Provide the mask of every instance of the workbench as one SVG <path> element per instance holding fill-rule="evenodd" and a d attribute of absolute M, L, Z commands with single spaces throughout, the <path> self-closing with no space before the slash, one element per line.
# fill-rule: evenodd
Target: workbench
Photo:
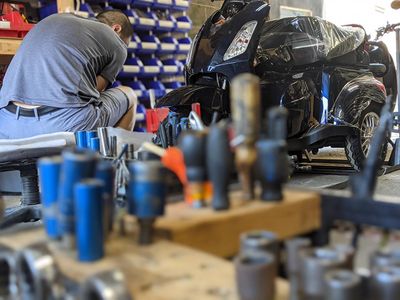
<path fill-rule="evenodd" d="M 229 210 L 217 212 L 209 208 L 195 209 L 182 202 L 167 205 L 166 215 L 156 221 L 157 234 L 171 241 L 222 257 L 232 257 L 239 251 L 239 237 L 242 232 L 261 229 L 275 232 L 280 240 L 312 232 L 320 228 L 321 220 L 321 213 L 320 196 L 315 192 L 308 192 L 297 190 L 285 190 L 283 202 L 264 202 L 259 200 L 243 201 L 239 190 L 231 193 L 231 206 Z M 132 217 L 131 222 L 135 222 Z"/>
<path fill-rule="evenodd" d="M 118 236 L 111 236 L 106 248 L 107 257 L 95 263 L 78 263 L 71 254 L 63 251 L 53 242 L 49 246 L 54 255 L 62 273 L 78 282 L 82 282 L 91 275 L 101 271 L 118 269 L 122 271 L 127 279 L 128 286 L 135 300 L 179 300 L 183 299 L 200 300 L 213 300 L 220 299 L 229 300 L 239 299 L 236 288 L 233 264 L 229 261 L 183 246 L 167 241 L 160 240 L 149 246 L 138 246 L 132 233 L 124 237 Z M 17 234 L 13 233 L 0 235 L 0 244 L 4 244 L 14 249 L 20 249 L 32 243 L 41 241 L 46 242 L 45 235 L 41 228 L 22 232 Z M 278 279 L 277 284 L 278 296 L 276 300 L 288 300 L 288 286 L 286 282 Z"/>

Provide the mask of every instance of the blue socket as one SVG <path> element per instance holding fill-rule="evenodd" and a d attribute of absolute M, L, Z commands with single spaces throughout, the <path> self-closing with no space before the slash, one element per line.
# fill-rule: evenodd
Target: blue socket
<path fill-rule="evenodd" d="M 110 161 L 102 161 L 97 164 L 95 178 L 99 180 L 103 183 L 103 197 L 105 202 L 104 217 L 106 232 L 111 232 L 114 219 L 114 177 L 115 173 L 113 165 Z"/>
<path fill-rule="evenodd" d="M 90 143 L 90 149 L 96 152 L 99 152 L 100 148 L 100 142 L 99 138 L 95 137 L 96 138 L 91 138 Z"/>
<path fill-rule="evenodd" d="M 94 138 L 98 137 L 97 135 L 97 131 L 86 131 L 87 149 L 88 148 L 92 149 L 91 148 L 91 139 Z"/>
<path fill-rule="evenodd" d="M 61 174 L 59 198 L 60 224 L 61 235 L 74 235 L 74 218 L 75 214 L 74 207 L 74 185 L 84 179 L 94 177 L 96 164 L 96 159 L 92 152 L 82 150 L 80 151 L 66 151 L 62 153 L 63 160 L 61 168 Z"/>
<path fill-rule="evenodd" d="M 83 149 L 88 147 L 87 142 L 86 135 L 86 131 L 78 131 L 75 133 L 76 141 L 77 148 Z"/>
<path fill-rule="evenodd" d="M 76 236 L 76 241 L 78 260 L 82 262 L 92 262 L 101 259 L 104 255 L 104 225 L 103 221 L 104 207 L 104 202 L 102 196 L 104 186 L 100 180 L 92 179 L 87 179 L 75 185 L 75 206 L 76 216 L 75 220 Z"/>
<path fill-rule="evenodd" d="M 56 239 L 60 237 L 59 227 L 58 212 L 58 196 L 60 175 L 61 165 L 62 160 L 61 157 L 47 157 L 39 160 L 38 163 L 40 183 L 42 208 L 43 218 L 45 230 L 49 238 Z"/>

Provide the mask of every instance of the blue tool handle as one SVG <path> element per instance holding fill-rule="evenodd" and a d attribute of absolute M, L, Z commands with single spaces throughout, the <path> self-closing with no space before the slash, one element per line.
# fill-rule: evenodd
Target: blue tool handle
<path fill-rule="evenodd" d="M 49 238 L 54 239 L 59 238 L 60 234 L 59 230 L 58 211 L 58 197 L 60 174 L 62 158 L 58 156 L 59 157 L 49 157 L 43 158 L 38 161 L 39 173 L 41 192 L 41 197 L 43 217 L 45 230 Z"/>
<path fill-rule="evenodd" d="M 94 177 L 95 174 L 96 158 L 94 154 L 88 151 L 81 150 L 79 151 L 66 151 L 62 153 L 63 160 L 61 168 L 61 176 L 59 192 L 60 229 L 62 235 L 67 234 L 74 235 L 74 185 L 84 179 Z"/>
<path fill-rule="evenodd" d="M 78 260 L 82 262 L 91 262 L 100 259 L 104 256 L 104 229 L 103 218 L 104 202 L 102 196 L 104 186 L 100 180 L 92 179 L 88 179 L 83 181 L 82 181 L 75 186 L 75 202 L 76 216 L 75 220 L 76 234 L 76 243 L 78 256 Z"/>
<path fill-rule="evenodd" d="M 75 133 L 76 141 L 77 148 L 83 149 L 88 147 L 87 142 L 86 135 L 86 131 L 78 131 Z"/>
<path fill-rule="evenodd" d="M 152 218 L 164 215 L 165 203 L 165 187 L 164 183 L 160 182 L 139 182 L 131 181 L 129 185 L 129 193 L 128 212 L 133 215 L 135 215 L 139 218 Z"/>
<path fill-rule="evenodd" d="M 97 164 L 95 178 L 103 182 L 103 190 L 102 192 L 105 203 L 104 214 L 104 223 L 106 232 L 110 232 L 112 230 L 112 226 L 114 221 L 114 185 L 115 171 L 113 165 L 110 161 L 102 161 Z"/>
<path fill-rule="evenodd" d="M 99 152 L 100 148 L 100 141 L 98 137 L 95 137 L 90 139 L 90 149 L 96 152 Z"/>

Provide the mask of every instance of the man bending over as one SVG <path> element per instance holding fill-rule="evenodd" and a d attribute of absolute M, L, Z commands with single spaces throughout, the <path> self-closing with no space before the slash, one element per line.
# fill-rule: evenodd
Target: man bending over
<path fill-rule="evenodd" d="M 123 86 L 106 89 L 109 84 L 114 82 L 127 57 L 127 46 L 134 31 L 128 19 L 121 11 L 112 10 L 103 12 L 94 19 L 86 19 L 70 14 L 61 14 L 49 16 L 37 24 L 26 36 L 6 72 L 0 94 L 0 138 L 23 138 L 41 134 L 64 131 L 92 130 L 98 127 L 116 126 L 131 130 L 133 129 L 137 102 L 135 94 L 131 88 Z"/>

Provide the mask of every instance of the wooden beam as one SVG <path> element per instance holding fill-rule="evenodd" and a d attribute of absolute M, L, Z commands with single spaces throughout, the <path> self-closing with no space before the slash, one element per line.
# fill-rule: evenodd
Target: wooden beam
<path fill-rule="evenodd" d="M 80 263 L 75 260 L 76 253 L 63 250 L 55 243 L 47 242 L 53 254 L 62 273 L 77 282 L 82 282 L 95 273 L 107 270 L 121 270 L 127 279 L 127 284 L 135 300 L 182 300 L 186 299 L 197 300 L 216 300 L 220 299 L 233 300 L 239 299 L 236 289 L 235 277 L 233 264 L 226 260 L 192 249 L 166 241 L 158 241 L 152 245 L 143 247 L 137 245 L 133 236 L 130 234 L 124 237 L 113 235 L 107 243 L 105 258 L 95 263 Z M 0 236 L 0 243 L 18 251 L 30 244 L 40 242 L 46 243 L 45 235 L 42 230 L 35 229 L 18 233 L 4 234 Z M 277 280 L 278 300 L 288 299 L 288 284 L 282 280 Z"/>
<path fill-rule="evenodd" d="M 286 191 L 283 202 L 271 203 L 259 201 L 246 202 L 241 200 L 241 194 L 237 192 L 232 194 L 232 206 L 230 210 L 215 213 L 211 208 L 197 209 L 190 208 L 184 203 L 168 204 L 165 217 L 158 219 L 156 225 L 157 230 L 160 235 L 174 242 L 222 257 L 230 257 L 236 254 L 239 248 L 239 237 L 241 233 L 252 230 L 262 229 L 271 231 L 276 233 L 281 240 L 298 235 L 308 233 L 320 227 L 320 198 L 317 193 L 300 191 Z"/>
<path fill-rule="evenodd" d="M 15 55 L 22 41 L 22 39 L 4 38 L 0 38 L 0 55 L 4 55 L 11 56 Z"/>
<path fill-rule="evenodd" d="M 74 0 L 57 0 L 57 9 L 58 13 L 69 12 L 74 12 L 75 9 Z"/>

